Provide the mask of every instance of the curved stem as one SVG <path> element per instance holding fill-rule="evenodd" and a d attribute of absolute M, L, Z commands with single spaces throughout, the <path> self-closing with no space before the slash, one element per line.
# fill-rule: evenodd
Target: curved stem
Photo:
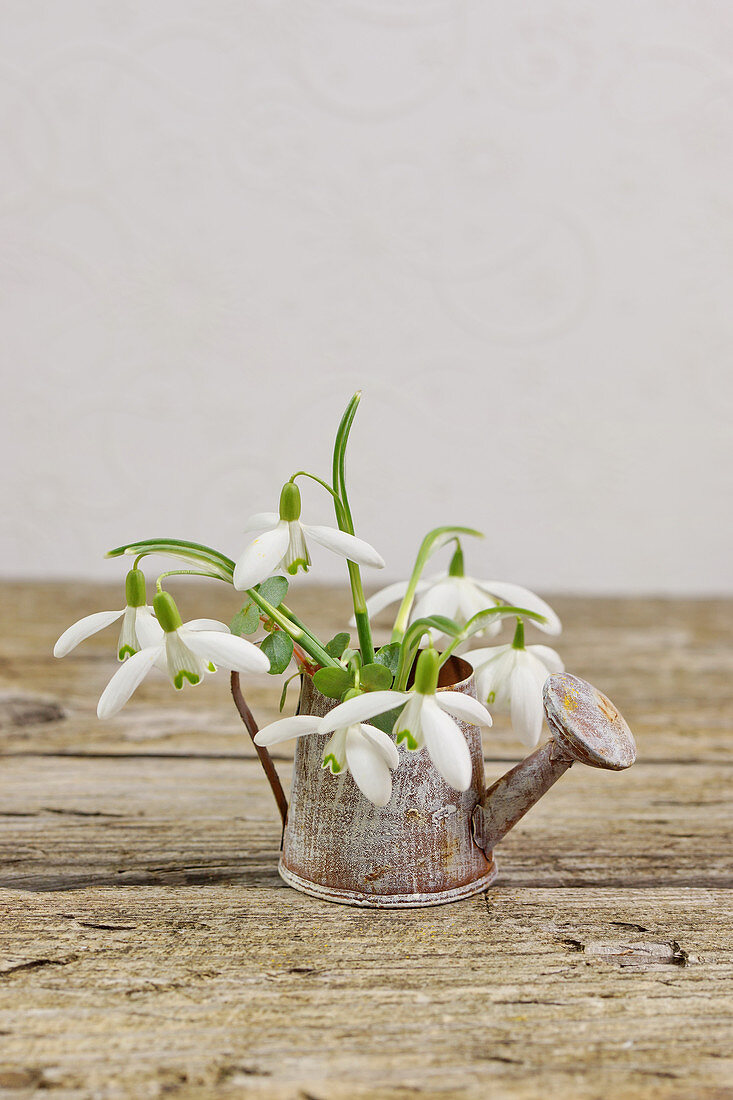
<path fill-rule="evenodd" d="M 439 548 L 449 542 L 453 541 L 455 535 L 460 534 L 483 538 L 482 533 L 474 529 L 455 526 L 443 526 L 430 531 L 424 538 L 419 548 L 414 567 L 408 583 L 408 587 L 397 614 L 391 638 L 391 642 L 401 642 L 407 628 L 418 584 L 427 562 L 432 554 Z"/>
<path fill-rule="evenodd" d="M 180 570 L 174 570 L 166 571 L 159 575 L 156 581 L 156 587 L 157 591 L 162 591 L 162 586 L 161 582 L 166 578 L 173 576 L 189 575 L 205 577 L 210 579 L 225 580 L 218 574 L 204 571 L 189 569 L 182 569 Z"/>
<path fill-rule="evenodd" d="M 239 672 L 233 671 L 230 679 L 232 696 L 239 714 L 251 738 L 270 786 L 280 814 L 283 830 L 286 824 L 288 811 L 288 803 L 281 783 L 270 754 L 265 747 L 257 745 L 254 740 L 255 736 L 258 731 L 258 726 L 241 690 Z"/>

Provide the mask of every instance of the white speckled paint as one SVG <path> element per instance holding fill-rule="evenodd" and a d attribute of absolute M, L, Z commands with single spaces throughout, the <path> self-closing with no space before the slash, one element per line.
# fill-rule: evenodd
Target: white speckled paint
<path fill-rule="evenodd" d="M 335 777 L 321 766 L 326 735 L 300 737 L 296 743 L 290 804 L 280 867 L 281 876 L 292 886 L 319 897 L 348 904 L 382 908 L 416 907 L 453 901 L 484 889 L 496 875 L 495 865 L 473 841 L 472 814 L 484 792 L 484 770 L 479 729 L 461 722 L 473 759 L 472 785 L 465 793 L 455 791 L 439 776 L 425 751 L 412 752 L 400 747 L 400 765 L 393 774 L 393 795 L 387 807 L 377 808 L 364 797 L 346 771 Z M 318 692 L 309 677 L 303 677 L 300 713 L 327 714 L 337 703 Z M 476 698 L 472 674 L 453 688 Z"/>

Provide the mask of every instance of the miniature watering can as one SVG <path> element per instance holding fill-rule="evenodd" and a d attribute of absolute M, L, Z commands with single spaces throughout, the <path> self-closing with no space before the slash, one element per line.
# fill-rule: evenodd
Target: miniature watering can
<path fill-rule="evenodd" d="M 387 807 L 377 808 L 363 796 L 346 770 L 335 777 L 321 767 L 324 737 L 301 737 L 296 744 L 291 797 L 278 872 L 287 884 L 316 897 L 336 902 L 374 908 L 421 907 L 460 899 L 484 890 L 498 874 L 492 849 L 564 772 L 576 762 L 603 769 L 623 770 L 635 762 L 635 743 L 628 726 L 613 704 L 586 681 L 565 673 L 550 675 L 544 686 L 544 708 L 552 737 L 486 790 L 480 731 L 461 721 L 473 762 L 472 784 L 464 793 L 453 790 L 439 775 L 426 753 L 400 750 L 402 761 L 393 776 L 393 795 Z M 443 666 L 440 686 L 476 697 L 472 667 L 464 660 L 454 656 Z M 321 694 L 307 675 L 303 677 L 299 713 L 325 716 L 337 703 Z"/>

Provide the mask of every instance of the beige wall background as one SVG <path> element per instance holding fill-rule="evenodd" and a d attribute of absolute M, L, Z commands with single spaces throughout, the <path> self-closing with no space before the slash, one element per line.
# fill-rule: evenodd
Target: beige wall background
<path fill-rule="evenodd" d="M 5 575 L 118 577 L 120 566 L 101 560 L 104 550 L 125 540 L 163 533 L 202 540 L 236 555 L 248 514 L 275 506 L 280 485 L 297 467 L 327 474 L 332 434 L 351 391 L 365 391 L 350 456 L 350 482 L 359 533 L 379 547 L 389 563 L 379 581 L 405 575 L 423 531 L 444 521 L 476 525 L 488 535 L 467 559 L 471 570 L 548 590 L 695 593 L 731 591 L 731 424 L 733 420 L 733 5 L 711 0 L 617 0 L 613 3 L 432 0 L 3 0 L 0 11 L 0 322 L 2 337 L 2 571 Z M 330 522 L 329 502 L 318 489 L 307 490 L 304 519 Z M 314 575 L 336 577 L 325 552 Z"/>

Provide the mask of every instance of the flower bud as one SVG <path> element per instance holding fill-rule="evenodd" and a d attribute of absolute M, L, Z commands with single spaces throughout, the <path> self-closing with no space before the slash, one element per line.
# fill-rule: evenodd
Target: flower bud
<path fill-rule="evenodd" d="M 160 625 L 166 633 L 171 633 L 177 630 L 182 624 L 182 620 L 176 604 L 172 596 L 168 592 L 162 591 L 157 593 L 154 599 L 153 604 L 154 611 Z"/>
<path fill-rule="evenodd" d="M 428 695 L 434 694 L 437 687 L 439 672 L 439 654 L 434 648 L 427 648 L 421 653 L 418 659 L 415 677 L 415 689 L 419 694 Z"/>
<path fill-rule="evenodd" d="M 127 606 L 132 607 L 139 607 L 146 605 L 146 592 L 145 577 L 142 571 L 138 569 L 132 569 L 127 574 L 125 583 L 126 601 Z"/>
<path fill-rule="evenodd" d="M 297 485 L 292 482 L 288 482 L 283 487 L 281 494 L 279 508 L 280 519 L 289 522 L 295 521 L 299 519 L 301 512 L 301 498 L 300 491 Z"/>

